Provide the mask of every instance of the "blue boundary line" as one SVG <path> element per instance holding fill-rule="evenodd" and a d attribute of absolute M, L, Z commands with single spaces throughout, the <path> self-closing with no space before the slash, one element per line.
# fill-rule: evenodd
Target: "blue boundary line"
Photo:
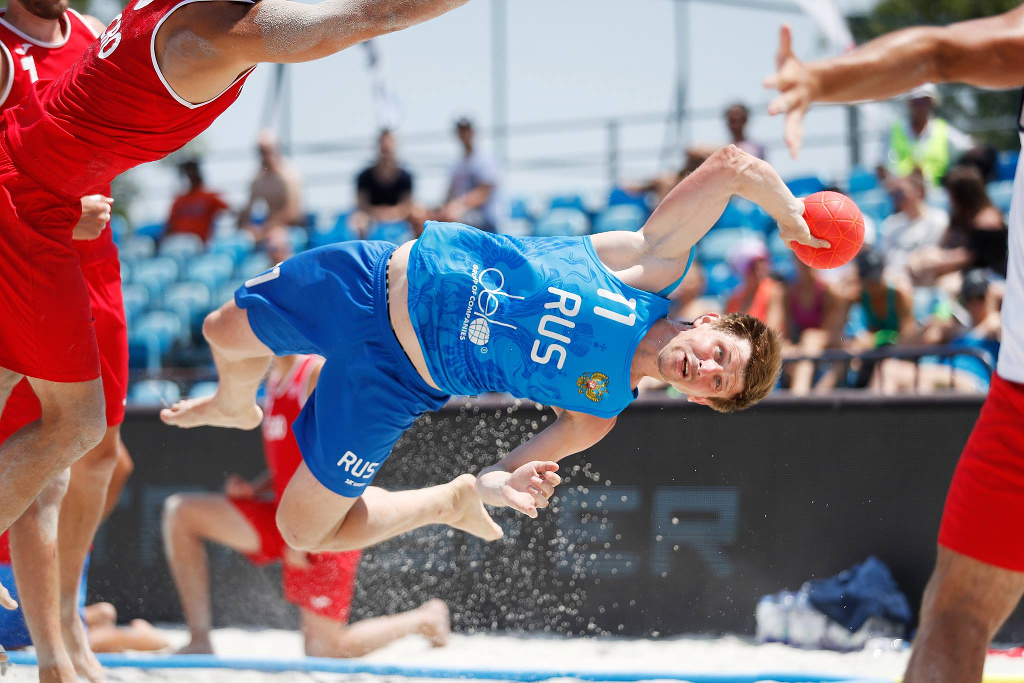
<path fill-rule="evenodd" d="M 326 658 L 277 659 L 231 658 L 210 655 L 136 655 L 102 654 L 97 657 L 105 667 L 116 668 L 163 669 L 225 669 L 248 670 L 270 673 L 293 672 L 309 672 L 449 679 L 461 679 L 507 681 L 530 683 L 560 678 L 566 678 L 599 683 L 631 683 L 654 680 L 686 681 L 690 683 L 755 683 L 759 681 L 773 681 L 779 683 L 892 683 L 892 679 L 851 679 L 847 677 L 799 672 L 769 672 L 749 674 L 690 673 L 671 671 L 618 671 L 479 669 L 412 666 Z M 11 663 L 23 665 L 36 665 L 36 654 L 29 652 L 9 652 Z"/>

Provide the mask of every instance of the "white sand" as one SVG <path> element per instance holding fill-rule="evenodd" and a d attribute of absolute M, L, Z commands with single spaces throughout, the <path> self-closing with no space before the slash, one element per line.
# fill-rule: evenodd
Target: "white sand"
<path fill-rule="evenodd" d="M 901 678 L 909 652 L 866 651 L 847 654 L 822 651 L 805 651 L 782 645 L 757 645 L 738 637 L 705 638 L 690 637 L 643 640 L 606 638 L 524 637 L 481 635 L 455 635 L 448 647 L 434 650 L 420 637 L 406 638 L 369 656 L 367 661 L 415 666 L 622 671 L 726 672 L 737 673 L 803 671 L 858 677 Z M 108 674 L 111 683 L 172 681 L 186 683 L 327 683 L 352 682 L 353 676 L 293 673 L 269 674 L 242 671 L 156 670 L 109 669 Z M 219 654 L 226 656 L 270 658 L 293 658 L 301 655 L 300 635 L 288 631 L 225 629 L 214 632 L 214 642 Z M 1024 659 L 990 655 L 985 672 L 990 675 L 1024 677 Z M 24 683 L 37 680 L 33 667 L 17 666 L 1 683 Z M 186 635 L 181 630 L 167 629 L 174 644 L 184 644 Z M 429 683 L 429 679 L 405 679 L 391 678 L 392 683 Z M 361 681 L 372 681 L 374 677 L 359 674 Z"/>

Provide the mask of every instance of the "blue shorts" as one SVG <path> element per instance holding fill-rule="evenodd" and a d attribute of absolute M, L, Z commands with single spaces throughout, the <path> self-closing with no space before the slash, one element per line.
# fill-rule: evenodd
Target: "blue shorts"
<path fill-rule="evenodd" d="M 350 241 L 304 251 L 245 283 L 235 294 L 235 304 L 247 311 L 250 328 L 277 355 L 314 353 L 326 358 L 316 388 L 292 427 L 308 469 L 327 489 L 346 497 L 359 497 L 401 436 L 421 414 L 441 408 L 450 396 L 429 386 L 420 376 L 395 338 L 388 315 L 386 268 L 395 244 L 375 241 Z"/>

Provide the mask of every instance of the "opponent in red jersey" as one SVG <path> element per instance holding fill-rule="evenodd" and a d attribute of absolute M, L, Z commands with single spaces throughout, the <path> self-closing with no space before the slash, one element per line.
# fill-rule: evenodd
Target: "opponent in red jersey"
<path fill-rule="evenodd" d="M 246 554 L 257 566 L 283 559 L 284 599 L 300 608 L 307 655 L 357 658 L 404 636 L 415 633 L 424 634 L 436 647 L 445 644 L 449 630 L 448 609 L 441 600 L 433 600 L 409 612 L 373 618 L 338 628 L 348 620 L 361 551 L 306 555 L 289 549 L 274 522 L 278 505 L 285 488 L 303 459 L 291 427 L 316 383 L 323 360 L 317 356 L 286 356 L 276 358 L 266 387 L 265 416 L 262 426 L 264 452 L 269 472 L 253 483 L 233 474 L 227 481 L 224 494 L 179 494 L 166 499 L 163 536 L 166 552 L 181 599 L 192 640 L 182 653 L 212 653 L 210 593 L 204 540 L 217 542 Z"/>
<path fill-rule="evenodd" d="M 164 157 L 202 132 L 237 96 L 248 73 L 260 62 L 303 62 L 327 56 L 369 38 L 411 26 L 464 4 L 465 0 L 326 0 L 313 6 L 286 1 L 134 0 L 68 72 L 6 111 L 0 137 L 0 261 L 5 262 L 0 301 L 0 406 L 22 376 L 27 376 L 41 403 L 42 419 L 23 429 L 0 448 L 0 532 L 7 529 L 49 481 L 101 441 L 105 428 L 98 348 L 91 320 L 88 290 L 71 243 L 72 231 L 81 214 L 80 199 L 133 166 Z M 255 409 L 238 426 L 254 428 L 261 417 Z M 0 604 L 11 606 L 12 600 L 0 590 Z"/>
<path fill-rule="evenodd" d="M 981 413 L 962 454 L 950 487 L 939 533 L 937 563 L 924 595 L 918 632 L 904 681 L 908 683 L 931 682 L 967 683 L 981 681 L 988 644 L 1024 595 L 1024 533 L 1019 521 L 1024 515 L 1024 172 L 1017 166 L 1009 223 L 1009 260 L 1002 314 L 1003 326 L 997 370 Z M 803 117 L 812 102 L 853 102 L 898 96 L 926 82 L 955 81 L 986 88 L 1007 88 L 1024 86 L 1024 6 L 1001 15 L 939 27 L 915 27 L 883 36 L 839 57 L 804 64 L 792 53 L 789 27 L 783 27 L 776 72 L 765 84 L 781 92 L 770 106 L 770 113 L 786 113 L 786 140 L 795 156 L 801 143 Z M 1024 142 L 1024 112 L 1018 112 L 1018 128 Z"/>
<path fill-rule="evenodd" d="M 84 562 L 102 513 L 107 486 L 122 446 L 118 428 L 123 418 L 128 374 L 127 339 L 117 250 L 108 227 L 111 203 L 109 185 L 81 199 L 83 217 L 73 231 L 74 245 L 88 289 L 101 356 L 101 367 L 108 429 L 103 441 L 76 464 L 60 517 L 58 537 L 58 512 L 64 488 L 59 487 L 40 496 L 26 514 L 13 525 L 10 534 L 15 551 L 14 572 L 21 577 L 21 606 L 38 654 L 41 680 L 75 680 L 75 671 L 94 681 L 103 680 L 102 670 L 89 647 L 80 615 L 78 596 Z M 16 106 L 39 82 L 53 80 L 72 66 L 104 29 L 102 23 L 92 17 L 84 17 L 67 7 L 67 0 L 11 0 L 0 22 L 0 108 Z M 40 418 L 40 403 L 27 380 L 22 380 L 14 389 L 0 420 L 0 440 L 5 439 L 22 427 Z"/>

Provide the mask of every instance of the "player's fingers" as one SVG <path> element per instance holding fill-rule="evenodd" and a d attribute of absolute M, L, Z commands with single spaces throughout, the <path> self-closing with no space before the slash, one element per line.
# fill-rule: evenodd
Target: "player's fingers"
<path fill-rule="evenodd" d="M 11 596 L 6 587 L 0 585 L 0 606 L 8 610 L 14 610 L 18 608 L 18 604 Z"/>
<path fill-rule="evenodd" d="M 536 468 L 536 472 L 540 473 L 549 472 L 553 472 L 557 471 L 559 467 L 556 462 L 547 461 L 537 462 Z"/>
<path fill-rule="evenodd" d="M 785 138 L 788 149 L 789 148 L 792 158 L 797 158 L 802 143 L 803 133 L 803 120 L 806 109 L 802 107 L 788 112 L 785 123 Z"/>
<path fill-rule="evenodd" d="M 504 497 L 506 503 L 514 509 L 532 518 L 536 518 L 537 516 L 535 501 L 531 495 L 527 493 L 513 490 L 506 490 Z"/>
<path fill-rule="evenodd" d="M 793 56 L 792 47 L 792 38 L 791 29 L 789 25 L 785 23 L 780 27 L 779 42 L 776 58 L 779 65 L 787 59 Z"/>
<path fill-rule="evenodd" d="M 796 109 L 800 106 L 801 98 L 801 93 L 795 88 L 790 88 L 782 92 L 772 100 L 768 107 L 769 114 L 773 115 L 790 112 Z"/>
<path fill-rule="evenodd" d="M 793 235 L 790 242 L 792 242 L 815 248 L 830 248 L 831 246 L 829 242 L 815 237 L 808 232 L 806 235 Z"/>
<path fill-rule="evenodd" d="M 544 478 L 547 482 L 553 486 L 559 485 L 562 481 L 561 477 L 557 474 L 553 472 L 544 472 Z"/>
<path fill-rule="evenodd" d="M 533 477 L 530 482 L 547 498 L 550 498 L 554 493 L 554 487 L 538 477 Z"/>
<path fill-rule="evenodd" d="M 527 488 L 527 492 L 533 497 L 536 507 L 541 508 L 547 507 L 548 503 L 547 497 L 535 486 L 531 486 Z"/>

